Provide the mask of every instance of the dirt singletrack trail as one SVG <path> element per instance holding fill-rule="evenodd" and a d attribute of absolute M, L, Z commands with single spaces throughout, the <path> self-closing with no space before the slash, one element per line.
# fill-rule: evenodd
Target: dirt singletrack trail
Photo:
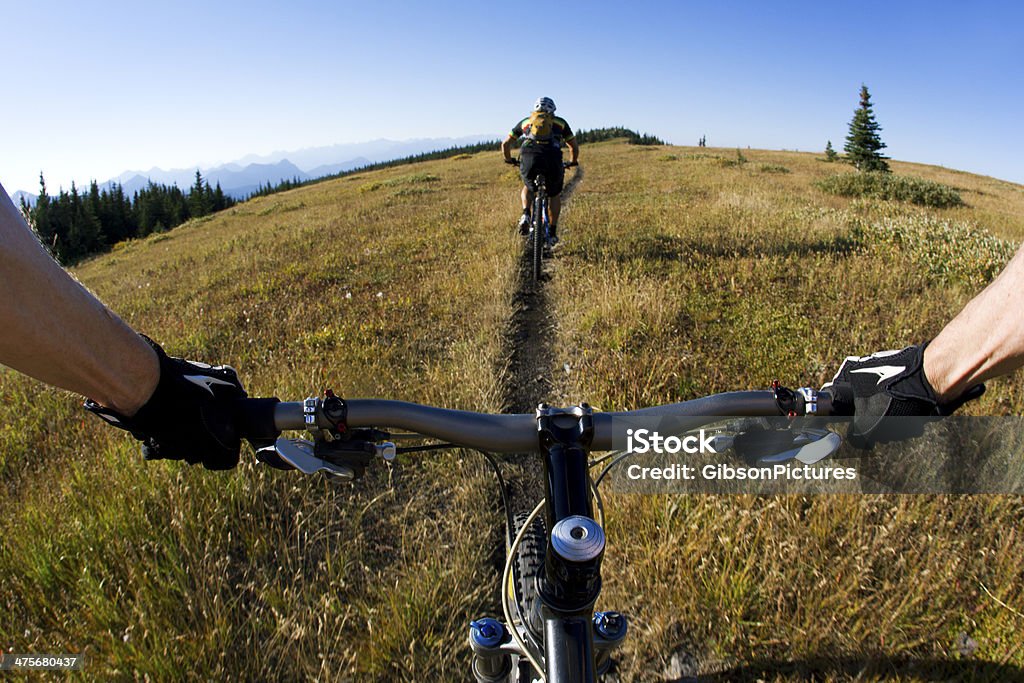
<path fill-rule="evenodd" d="M 531 279 L 531 255 L 528 241 L 524 240 L 517 287 L 513 300 L 513 311 L 505 337 L 503 357 L 508 364 L 499 370 L 502 374 L 502 406 L 505 413 L 533 413 L 540 402 L 556 402 L 562 399 L 563 392 L 559 384 L 560 376 L 555 370 L 558 358 L 556 346 L 557 326 L 545 282 L 556 274 L 559 260 L 557 255 L 545 261 L 545 275 L 538 287 Z M 527 466 L 531 459 L 513 455 L 505 460 L 515 511 L 529 511 L 543 493 L 540 468 Z M 562 210 L 567 207 L 576 188 L 584 177 L 583 167 L 579 166 L 562 191 Z M 570 221 L 568 230 L 570 235 L 572 230 Z"/>

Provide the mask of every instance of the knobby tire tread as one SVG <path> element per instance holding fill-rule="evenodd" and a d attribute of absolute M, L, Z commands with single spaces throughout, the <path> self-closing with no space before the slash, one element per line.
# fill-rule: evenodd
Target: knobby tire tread
<path fill-rule="evenodd" d="M 541 600 L 536 579 L 543 570 L 545 559 L 547 540 L 543 516 L 537 516 L 521 541 L 513 568 L 517 597 L 526 626 L 538 642 L 543 642 L 543 623 L 541 615 Z M 529 514 L 517 514 L 515 518 L 516 534 L 528 518 Z"/>
<path fill-rule="evenodd" d="M 544 215 L 546 210 L 543 192 L 538 191 L 534 200 L 533 215 L 534 231 L 533 229 L 532 260 L 532 279 L 535 284 L 540 282 L 542 271 L 543 251 L 546 239 L 545 231 L 545 217 Z"/>

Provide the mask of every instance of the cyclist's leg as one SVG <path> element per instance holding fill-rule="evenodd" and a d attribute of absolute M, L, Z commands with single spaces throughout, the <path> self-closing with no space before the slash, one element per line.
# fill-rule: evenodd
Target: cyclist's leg
<path fill-rule="evenodd" d="M 520 174 L 523 185 L 522 195 L 523 199 L 523 208 L 528 210 L 532 202 L 533 196 L 532 187 L 534 178 L 541 172 L 546 172 L 542 159 L 539 155 L 528 150 L 528 148 L 524 148 L 520 154 Z"/>
<path fill-rule="evenodd" d="M 533 193 L 529 188 L 524 185 L 521 191 L 522 208 L 522 212 L 517 224 L 520 235 L 525 235 L 529 233 L 529 228 L 531 220 L 531 213 L 530 208 L 533 201 Z"/>
<path fill-rule="evenodd" d="M 549 200 L 548 204 L 549 222 L 552 227 L 551 234 L 557 238 L 557 229 L 561 207 L 561 194 L 564 184 L 564 174 L 565 170 L 562 164 L 561 152 L 557 151 L 549 155 L 545 167 L 545 177 L 549 179 L 548 186 Z"/>
<path fill-rule="evenodd" d="M 521 190 L 521 195 L 522 205 L 523 211 L 528 213 L 533 199 L 533 194 L 529 187 L 524 185 Z"/>
<path fill-rule="evenodd" d="M 560 195 L 549 197 L 548 204 L 549 221 L 552 226 L 557 226 L 561 207 L 561 199 Z"/>
<path fill-rule="evenodd" d="M 530 153 L 524 149 L 520 154 L 520 173 L 523 183 L 523 187 L 521 191 L 521 196 L 523 212 L 519 222 L 519 229 L 523 233 L 527 232 L 530 219 L 530 210 L 533 200 L 532 181 L 541 170 L 537 163 L 537 155 Z"/>

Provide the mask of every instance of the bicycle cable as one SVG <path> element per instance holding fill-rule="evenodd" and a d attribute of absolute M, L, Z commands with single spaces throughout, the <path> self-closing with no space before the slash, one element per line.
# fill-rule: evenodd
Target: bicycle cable
<path fill-rule="evenodd" d="M 517 534 L 508 553 L 502 577 L 502 606 L 504 617 L 511 627 L 509 631 L 517 645 L 540 676 L 539 680 L 543 683 L 546 679 L 543 667 L 536 656 L 530 649 L 515 627 L 509 602 L 509 590 L 512 586 L 512 569 L 516 551 L 527 531 L 531 527 L 534 520 L 544 508 L 545 501 L 541 500 L 529 515 Z"/>
<path fill-rule="evenodd" d="M 625 451 L 623 452 L 614 452 L 595 461 L 590 465 L 593 467 L 607 460 L 612 460 L 603 469 L 600 474 L 594 482 L 595 490 L 612 468 L 623 460 L 632 455 L 632 451 Z"/>
<path fill-rule="evenodd" d="M 513 537 L 514 519 L 508 495 L 508 488 L 501 471 L 500 466 L 491 453 L 478 449 L 472 449 L 484 457 L 491 466 L 498 483 L 505 520 L 505 536 L 506 556 L 514 560 L 514 541 Z M 445 443 L 400 448 L 396 449 L 396 453 L 407 453 L 456 448 L 455 444 Z M 519 621 L 526 629 L 526 622 L 522 611 L 518 593 L 516 591 L 516 610 Z M 506 619 L 509 619 L 511 630 L 515 630 L 515 624 L 506 612 Z M 538 646 L 527 628 L 527 635 L 534 646 Z M 401 435 L 408 439 L 419 435 Z M 532 514 L 530 521 L 536 516 Z"/>
<path fill-rule="evenodd" d="M 598 522 L 603 530 L 605 526 L 605 519 L 603 501 L 599 492 L 597 485 L 598 484 L 591 480 L 591 486 L 592 494 L 595 500 L 598 513 Z"/>
<path fill-rule="evenodd" d="M 508 494 L 508 488 L 501 473 L 500 466 L 492 454 L 477 449 L 477 452 L 484 456 L 491 465 L 498 480 L 505 517 L 505 542 L 507 558 L 514 558 L 513 548 L 514 534 L 514 519 L 515 519 Z M 517 586 L 513 585 L 513 593 L 515 600 L 516 612 L 518 623 L 523 625 L 526 634 L 533 646 L 539 649 L 540 647 L 526 625 L 526 620 L 522 611 L 521 597 Z M 515 629 L 515 622 L 510 622 L 510 627 Z"/>
<path fill-rule="evenodd" d="M 513 536 L 514 520 L 511 509 L 508 493 L 508 488 L 501 473 L 500 466 L 494 457 L 489 453 L 478 449 L 473 449 L 478 453 L 482 455 L 488 462 L 491 466 L 498 482 L 505 518 L 505 525 L 506 531 L 505 536 L 506 554 L 511 547 Z"/>
<path fill-rule="evenodd" d="M 471 449 L 484 457 L 491 467 L 497 480 L 505 518 L 506 571 L 514 560 L 521 536 L 513 538 L 514 518 L 510 504 L 507 485 L 501 472 L 501 467 L 491 453 L 478 449 Z M 507 590 L 503 592 L 503 608 L 506 619 L 511 626 L 510 631 L 528 658 L 538 671 L 542 670 L 534 659 L 525 643 L 518 636 L 518 631 L 515 627 L 516 623 L 522 624 L 532 645 L 537 646 L 527 628 L 516 588 L 510 584 L 508 579 L 503 578 L 502 585 L 511 587 L 516 600 L 517 622 L 512 619 L 511 611 L 507 606 Z M 457 448 L 455 444 L 447 443 L 430 444 L 397 448 L 396 454 L 412 453 Z M 528 518 L 524 529 L 530 526 L 545 502 L 542 500 Z M 392 435 L 392 438 L 416 438 L 420 436 L 416 434 Z M 600 506 L 600 499 L 595 489 L 594 492 Z M 601 507 L 601 518 L 603 523 L 603 507 Z"/>

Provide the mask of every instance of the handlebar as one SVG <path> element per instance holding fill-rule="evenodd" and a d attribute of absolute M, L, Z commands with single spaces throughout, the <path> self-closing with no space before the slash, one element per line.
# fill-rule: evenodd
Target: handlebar
<path fill-rule="evenodd" d="M 504 163 L 516 166 L 520 166 L 520 160 L 517 158 L 507 158 L 509 159 L 504 159 Z M 563 162 L 563 168 L 567 170 L 567 169 L 580 166 L 578 162 L 569 161 L 571 162 Z"/>
<path fill-rule="evenodd" d="M 374 399 L 353 399 L 341 402 L 344 429 L 389 428 L 403 430 L 449 442 L 458 446 L 505 453 L 523 453 L 540 451 L 535 414 L 490 414 L 441 408 L 408 402 Z M 594 434 L 592 449 L 598 451 L 612 449 L 613 420 L 656 417 L 669 420 L 668 426 L 682 430 L 700 427 L 713 417 L 830 415 L 831 411 L 831 394 L 804 388 L 794 392 L 777 385 L 771 390 L 729 392 L 678 403 L 622 412 L 597 412 L 593 414 Z M 271 440 L 282 431 L 338 429 L 340 416 L 325 407 L 325 400 L 312 398 L 302 402 L 280 402 L 276 399 L 242 399 L 236 412 L 240 435 L 254 442 Z M 328 394 L 328 400 L 340 400 Z"/>

